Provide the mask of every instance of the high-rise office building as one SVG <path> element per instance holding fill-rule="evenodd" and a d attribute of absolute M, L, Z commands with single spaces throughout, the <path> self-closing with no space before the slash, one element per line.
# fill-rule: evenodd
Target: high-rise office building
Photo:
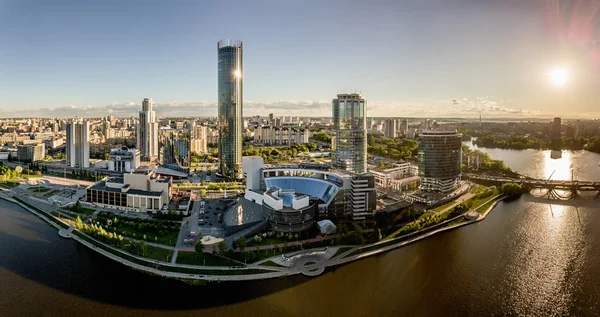
<path fill-rule="evenodd" d="M 406 119 L 402 119 L 400 124 L 399 131 L 400 134 L 405 135 L 408 133 L 408 121 Z"/>
<path fill-rule="evenodd" d="M 155 113 L 152 109 L 152 99 L 145 98 L 142 103 L 142 111 L 139 112 L 139 122 L 137 130 L 137 146 L 140 152 L 140 154 L 143 160 L 150 160 L 158 156 L 158 122 L 157 124 Z"/>
<path fill-rule="evenodd" d="M 83 168 L 89 167 L 89 162 L 90 146 L 89 142 L 90 126 L 88 121 L 73 121 L 66 124 L 66 155 L 67 163 L 70 167 Z"/>
<path fill-rule="evenodd" d="M 191 132 L 191 151 L 200 154 L 206 154 L 207 152 L 208 127 L 201 125 L 196 125 L 195 123 L 190 126 Z"/>
<path fill-rule="evenodd" d="M 218 55 L 218 124 L 220 139 L 219 147 L 220 171 L 223 176 L 230 178 L 240 178 L 242 175 L 242 145 L 243 137 L 242 133 L 243 117 L 243 66 L 242 41 L 221 40 L 217 43 Z"/>
<path fill-rule="evenodd" d="M 420 182 L 420 189 L 426 191 L 438 192 L 445 193 L 450 192 L 458 186 L 461 172 L 462 156 L 462 152 L 461 147 L 462 143 L 462 134 L 452 131 L 422 131 L 419 137 L 418 159 Z"/>
<path fill-rule="evenodd" d="M 397 136 L 397 120 L 395 119 L 386 119 L 385 122 L 385 132 L 384 134 L 386 137 L 393 138 Z"/>
<path fill-rule="evenodd" d="M 363 173 L 367 171 L 367 144 L 366 115 L 366 102 L 360 94 L 354 93 L 350 94 L 338 94 L 336 99 L 333 99 L 332 104 L 334 129 L 333 127 L 332 150 L 332 164 L 335 168 L 350 171 L 356 173 Z"/>
<path fill-rule="evenodd" d="M 189 172 L 191 160 L 191 130 L 187 128 L 178 129 L 166 128 L 161 128 L 159 131 L 159 142 L 160 146 L 159 157 L 159 161 L 162 166 L 170 169 L 182 172 Z"/>
<path fill-rule="evenodd" d="M 552 129 L 551 133 L 552 137 L 561 137 L 561 125 L 562 127 L 561 118 L 559 117 L 555 117 L 552 124 Z"/>
<path fill-rule="evenodd" d="M 551 144 L 552 150 L 553 150 L 557 151 L 562 149 L 562 138 L 561 140 L 562 125 L 561 118 L 559 117 L 555 117 L 551 125 L 550 131 L 551 139 Z M 557 154 L 556 152 L 555 155 Z"/>

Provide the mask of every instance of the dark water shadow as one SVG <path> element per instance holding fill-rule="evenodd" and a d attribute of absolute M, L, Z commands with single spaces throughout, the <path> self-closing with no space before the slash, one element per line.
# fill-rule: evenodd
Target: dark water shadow
<path fill-rule="evenodd" d="M 0 221 L 10 221 L 10 232 L 0 231 L 0 266 L 27 279 L 66 293 L 103 303 L 135 308 L 162 310 L 184 310 L 217 307 L 251 300 L 299 285 L 312 279 L 301 275 L 290 277 L 258 281 L 228 282 L 214 282 L 203 285 L 190 285 L 180 281 L 151 275 L 134 270 L 93 251 L 75 241 L 61 238 L 55 229 L 20 207 L 4 201 L 0 201 Z M 1 285 L 6 290 L 20 288 L 16 280 L 13 285 Z M 24 238 L 26 231 L 38 235 L 35 239 Z M 2 300 L 11 301 L 10 294 Z M 11 213 L 20 213 L 12 217 Z"/>

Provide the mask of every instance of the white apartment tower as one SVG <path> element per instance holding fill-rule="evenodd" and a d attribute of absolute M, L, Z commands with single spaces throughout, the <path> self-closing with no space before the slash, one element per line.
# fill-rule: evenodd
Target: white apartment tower
<path fill-rule="evenodd" d="M 81 168 L 89 168 L 89 155 L 90 151 L 89 138 L 89 134 L 90 130 L 88 121 L 73 121 L 66 124 L 66 153 L 67 163 L 70 167 Z"/>
<path fill-rule="evenodd" d="M 386 137 L 393 138 L 397 136 L 397 120 L 395 119 L 386 119 L 385 122 L 385 132 L 384 134 Z"/>
<path fill-rule="evenodd" d="M 156 119 L 155 113 L 152 109 L 152 99 L 145 98 L 142 103 L 142 111 L 139 112 L 139 122 L 137 130 L 137 146 L 140 152 L 141 157 L 145 160 L 149 160 L 158 156 L 158 123 Z"/>

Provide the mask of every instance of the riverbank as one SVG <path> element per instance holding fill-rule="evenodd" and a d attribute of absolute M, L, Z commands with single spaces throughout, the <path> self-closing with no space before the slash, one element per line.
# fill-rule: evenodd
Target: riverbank
<path fill-rule="evenodd" d="M 32 213 L 58 230 L 62 237 L 72 239 L 114 261 L 139 271 L 163 277 L 181 280 L 194 284 L 201 284 L 207 281 L 244 281 L 269 279 L 300 274 L 308 276 L 316 276 L 322 274 L 326 268 L 340 265 L 392 250 L 421 240 L 442 232 L 454 229 L 483 220 L 502 198 L 497 196 L 489 200 L 495 202 L 476 219 L 470 219 L 453 224 L 457 219 L 462 219 L 465 215 L 458 216 L 420 231 L 364 246 L 348 245 L 303 250 L 269 258 L 244 266 L 202 266 L 171 263 L 155 260 L 131 254 L 111 245 L 102 242 L 75 228 L 55 217 L 29 204 L 17 197 L 11 197 L 12 192 L 2 191 L 0 198 L 17 205 Z M 486 203 L 473 210 L 486 206 Z"/>

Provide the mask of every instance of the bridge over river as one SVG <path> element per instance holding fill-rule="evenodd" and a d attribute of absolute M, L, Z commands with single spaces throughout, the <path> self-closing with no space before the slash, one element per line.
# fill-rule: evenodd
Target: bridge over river
<path fill-rule="evenodd" d="M 500 186 L 506 183 L 516 183 L 521 185 L 529 191 L 533 196 L 554 198 L 559 199 L 572 199 L 576 198 L 597 199 L 600 195 L 600 182 L 569 180 L 555 180 L 547 179 L 547 180 L 527 178 L 528 177 L 515 178 L 463 173 L 461 178 L 477 183 L 489 186 Z"/>

